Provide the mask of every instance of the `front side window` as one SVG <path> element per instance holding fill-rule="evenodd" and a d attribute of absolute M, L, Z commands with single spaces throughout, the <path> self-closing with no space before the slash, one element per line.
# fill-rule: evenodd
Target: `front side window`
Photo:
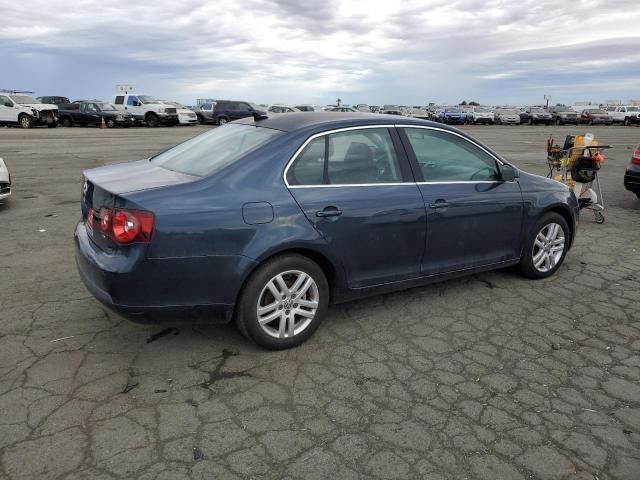
<path fill-rule="evenodd" d="M 134 96 L 129 96 L 127 99 L 127 105 L 130 106 L 137 106 L 138 101 L 138 97 Z"/>
<path fill-rule="evenodd" d="M 453 134 L 435 130 L 411 128 L 406 128 L 405 131 L 415 155 L 425 182 L 456 182 L 479 181 L 498 181 L 500 177 L 495 159 L 486 152 L 470 142 Z"/>
<path fill-rule="evenodd" d="M 166 151 L 152 158 L 150 162 L 156 165 L 173 171 L 201 177 L 211 174 L 240 159 L 277 136 L 282 135 L 281 131 L 267 128 L 244 125 L 229 125 L 222 127 L 216 128 L 193 138 Z"/>
<path fill-rule="evenodd" d="M 11 101 L 9 97 L 1 95 L 0 96 L 0 106 L 13 106 L 13 102 Z"/>

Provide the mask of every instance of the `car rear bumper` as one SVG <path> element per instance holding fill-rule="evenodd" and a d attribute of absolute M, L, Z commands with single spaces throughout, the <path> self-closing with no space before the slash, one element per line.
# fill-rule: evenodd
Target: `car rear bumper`
<path fill-rule="evenodd" d="M 629 168 L 625 171 L 624 181 L 624 185 L 627 190 L 640 195 L 640 168 L 637 170 Z"/>
<path fill-rule="evenodd" d="M 100 250 L 94 243 L 82 221 L 77 226 L 74 234 L 76 263 L 81 279 L 91 294 L 103 304 L 134 321 L 142 323 L 184 324 L 193 323 L 226 323 L 232 318 L 235 301 L 246 273 L 253 267 L 254 262 L 246 257 L 238 256 L 223 256 L 146 259 L 146 246 L 136 245 L 117 253 Z"/>

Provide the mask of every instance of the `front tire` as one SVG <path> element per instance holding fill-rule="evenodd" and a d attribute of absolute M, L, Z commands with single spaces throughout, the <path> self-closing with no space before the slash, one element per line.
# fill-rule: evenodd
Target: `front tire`
<path fill-rule="evenodd" d="M 221 126 L 227 123 L 228 123 L 228 119 L 225 117 L 222 117 L 218 118 L 218 125 Z"/>
<path fill-rule="evenodd" d="M 327 311 L 329 300 L 329 286 L 323 271 L 317 264 L 307 257 L 295 254 L 288 254 L 273 258 L 262 265 L 251 275 L 240 294 L 236 311 L 236 321 L 240 330 L 245 336 L 264 348 L 273 350 L 290 348 L 301 344 L 315 332 Z"/>
<path fill-rule="evenodd" d="M 106 124 L 107 128 L 114 128 L 116 127 L 116 123 L 114 119 L 110 118 L 106 120 Z"/>
<path fill-rule="evenodd" d="M 159 123 L 159 120 L 156 114 L 150 114 L 145 118 L 146 122 L 149 127 L 154 128 L 158 127 Z"/>
<path fill-rule="evenodd" d="M 22 114 L 19 118 L 19 123 L 22 129 L 29 129 L 33 127 L 34 122 L 32 118 L 28 115 L 26 114 Z"/>
<path fill-rule="evenodd" d="M 63 117 L 62 121 L 62 125 L 67 128 L 72 126 L 72 122 L 70 118 L 68 117 Z"/>
<path fill-rule="evenodd" d="M 533 279 L 545 278 L 554 274 L 563 262 L 570 243 L 570 231 L 567 222 L 560 214 L 553 212 L 548 212 L 537 221 L 530 233 L 523 250 L 523 254 L 520 263 L 521 272 L 525 277 Z"/>

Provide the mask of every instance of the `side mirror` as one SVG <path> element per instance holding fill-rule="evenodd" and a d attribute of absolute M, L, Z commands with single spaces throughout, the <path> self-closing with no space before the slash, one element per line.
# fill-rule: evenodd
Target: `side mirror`
<path fill-rule="evenodd" d="M 141 107 L 142 105 L 142 103 L 138 101 L 135 103 L 136 108 L 137 107 Z"/>
<path fill-rule="evenodd" d="M 519 178 L 519 172 L 512 166 L 508 164 L 502 164 L 499 168 L 502 180 L 502 181 L 509 182 L 513 181 L 517 178 Z"/>

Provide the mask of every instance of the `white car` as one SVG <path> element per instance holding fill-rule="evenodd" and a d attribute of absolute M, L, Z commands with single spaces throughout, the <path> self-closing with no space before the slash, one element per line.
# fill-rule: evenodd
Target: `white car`
<path fill-rule="evenodd" d="M 302 111 L 293 106 L 281 104 L 273 104 L 268 106 L 266 110 L 268 114 L 281 114 L 288 113 L 300 112 Z"/>
<path fill-rule="evenodd" d="M 495 120 L 494 113 L 491 109 L 484 107 L 473 107 L 473 111 L 467 114 L 467 122 L 474 124 L 493 124 Z"/>
<path fill-rule="evenodd" d="M 192 110 L 187 108 L 183 105 L 177 102 L 162 101 L 168 105 L 176 107 L 178 118 L 179 125 L 197 125 L 199 122 L 196 113 Z"/>
<path fill-rule="evenodd" d="M 56 128 L 58 120 L 58 106 L 50 104 L 42 104 L 26 93 L 10 91 L 0 90 L 0 125 L 18 125 L 24 128 L 30 128 L 36 125 L 46 125 L 51 128 Z"/>
<path fill-rule="evenodd" d="M 640 123 L 637 118 L 640 116 L 640 108 L 637 106 L 608 106 L 602 109 L 610 116 L 614 123 L 621 123 L 627 126 Z"/>
<path fill-rule="evenodd" d="M 8 198 L 11 194 L 11 177 L 9 172 L 2 158 L 0 158 L 0 200 Z"/>

